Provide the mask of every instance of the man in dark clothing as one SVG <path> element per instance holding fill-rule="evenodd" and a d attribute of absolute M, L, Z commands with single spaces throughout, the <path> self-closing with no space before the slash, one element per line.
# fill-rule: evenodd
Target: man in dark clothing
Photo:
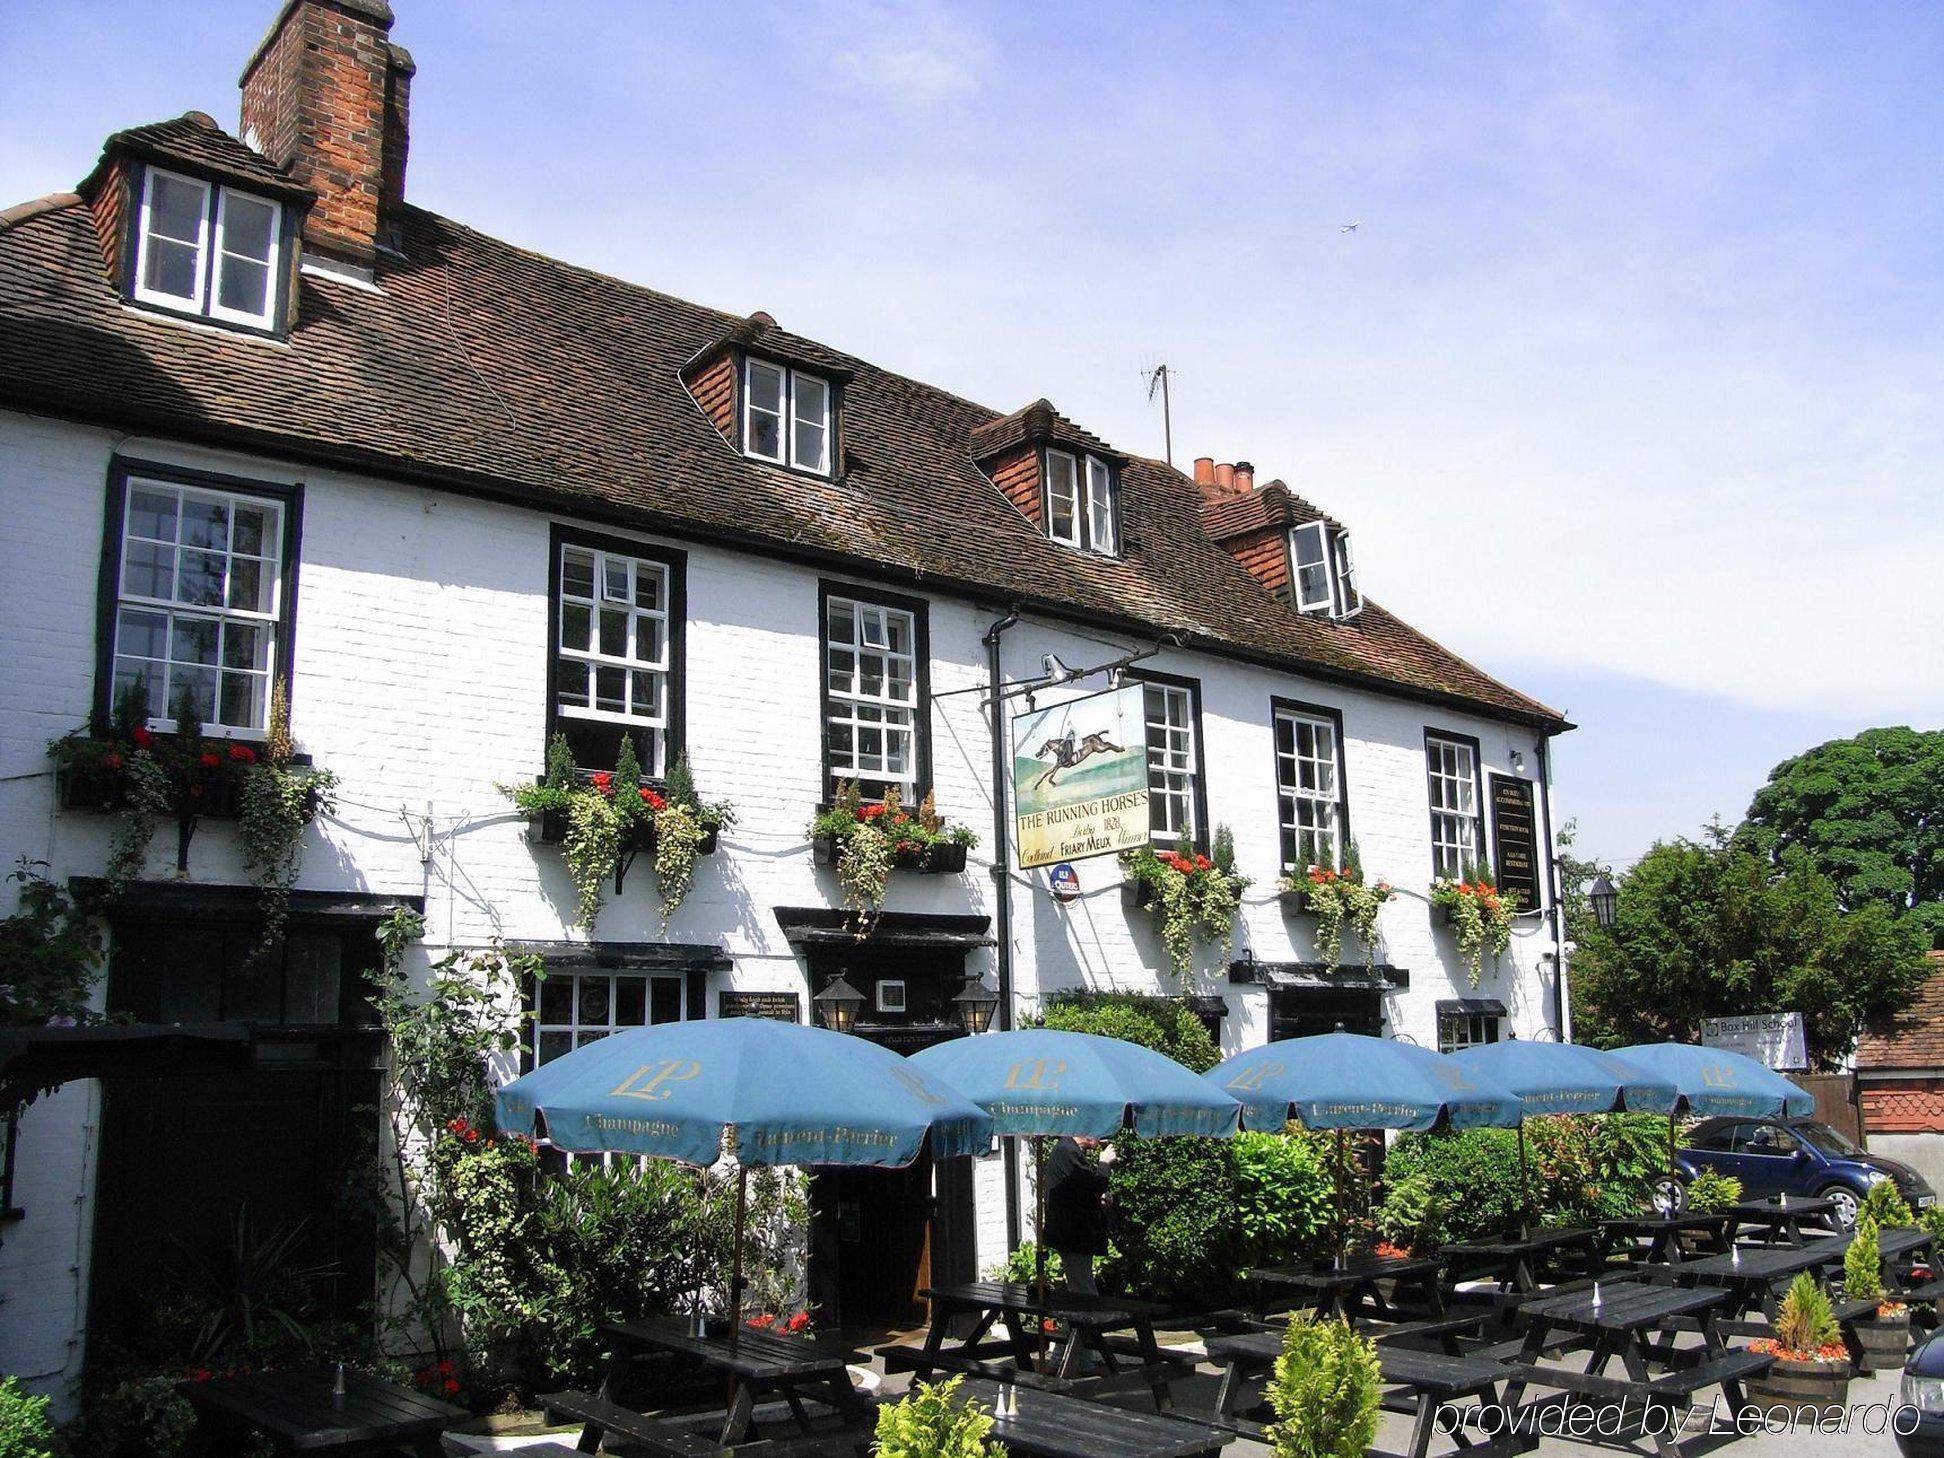
<path fill-rule="evenodd" d="M 1095 1138 L 1061 1137 L 1045 1162 L 1045 1242 L 1061 1258 L 1067 1290 L 1083 1294 L 1096 1294 L 1093 1272 L 1094 1259 L 1108 1252 L 1109 1169 L 1117 1158 L 1114 1148 Z M 1098 1166 L 1087 1156 L 1095 1147 L 1100 1149 Z"/>

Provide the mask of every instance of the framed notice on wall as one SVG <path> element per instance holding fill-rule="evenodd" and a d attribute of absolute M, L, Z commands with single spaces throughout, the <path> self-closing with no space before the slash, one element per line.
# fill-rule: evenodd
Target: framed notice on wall
<path fill-rule="evenodd" d="M 742 1016 L 759 1017 L 794 1023 L 802 1021 L 798 995 L 794 992 L 739 992 L 723 990 L 719 992 L 718 1016 L 725 1018 Z"/>
<path fill-rule="evenodd" d="M 1542 848 L 1539 841 L 1534 810 L 1534 782 L 1528 779 L 1492 774 L 1487 777 L 1494 873 L 1499 891 L 1517 893 L 1519 910 L 1529 910 L 1541 907 Z"/>

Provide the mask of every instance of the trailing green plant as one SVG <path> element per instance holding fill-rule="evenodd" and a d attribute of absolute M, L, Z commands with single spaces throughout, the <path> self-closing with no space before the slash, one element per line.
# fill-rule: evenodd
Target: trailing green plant
<path fill-rule="evenodd" d="M 1003 1458 L 1006 1449 L 986 1437 L 995 1423 L 991 1411 L 974 1399 L 957 1397 L 964 1376 L 955 1375 L 938 1384 L 916 1382 L 905 1397 L 878 1408 L 872 1451 L 876 1458 Z"/>
<path fill-rule="evenodd" d="M 264 750 L 257 763 L 245 767 L 242 779 L 238 836 L 245 868 L 258 885 L 262 925 L 258 955 L 268 955 L 282 937 L 287 918 L 290 893 L 297 879 L 303 833 L 316 814 L 333 809 L 331 794 L 338 780 L 331 771 L 293 765 L 295 747 L 289 732 L 288 701 L 281 679 L 273 684 Z"/>
<path fill-rule="evenodd" d="M 858 936 L 866 935 L 883 906 L 891 873 L 902 859 L 914 863 L 941 846 L 973 848 L 979 839 L 969 827 L 952 824 L 938 814 L 933 793 L 927 792 L 915 812 L 906 808 L 898 787 L 889 788 L 882 802 L 866 802 L 856 781 L 841 781 L 831 805 L 814 816 L 806 831 L 812 841 L 833 840 L 836 852 L 835 871 Z"/>
<path fill-rule="evenodd" d="M 1451 917 L 1456 944 L 1465 959 L 1471 986 L 1480 986 L 1486 954 L 1495 961 L 1508 949 L 1518 901 L 1516 893 L 1499 893 L 1489 873 L 1479 866 L 1467 866 L 1458 881 L 1442 878 L 1433 882 L 1428 898 L 1433 906 L 1445 910 Z"/>
<path fill-rule="evenodd" d="M 1185 982 L 1193 974 L 1195 945 L 1220 944 L 1219 958 L 1227 957 L 1242 893 L 1250 883 L 1234 871 L 1231 842 L 1223 837 L 1224 827 L 1217 830 L 1218 845 L 1229 846 L 1227 867 L 1206 855 L 1145 847 L 1121 854 L 1121 864 L 1130 879 L 1145 889 L 1149 910 L 1173 971 Z"/>
<path fill-rule="evenodd" d="M 583 773 L 575 763 L 565 733 L 557 733 L 549 743 L 545 773 L 537 785 L 497 786 L 529 818 L 553 814 L 564 816 L 563 854 L 577 892 L 577 924 L 591 933 L 605 903 L 608 883 L 626 852 L 651 844 L 663 929 L 689 893 L 697 857 L 708 838 L 735 823 L 735 810 L 726 802 L 705 802 L 698 796 L 686 755 L 676 757 L 662 791 L 642 783 L 642 770 L 631 737 L 623 735 L 614 770 Z"/>
<path fill-rule="evenodd" d="M 1264 1395 L 1277 1418 L 1266 1435 L 1277 1458 L 1362 1458 L 1377 1436 L 1381 1375 L 1375 1343 L 1338 1318 L 1320 1321 L 1304 1313 L 1291 1318 Z"/>
<path fill-rule="evenodd" d="M 1903 1228 L 1915 1225 L 1917 1220 L 1894 1180 L 1885 1178 L 1870 1186 L 1859 1205 L 1859 1219 L 1866 1216 L 1874 1221 L 1879 1229 Z"/>
<path fill-rule="evenodd" d="M 1773 1338 L 1750 1343 L 1752 1350 L 1764 1351 L 1790 1361 L 1831 1363 L 1848 1361 L 1848 1353 L 1828 1294 L 1810 1272 L 1805 1271 L 1797 1275 L 1789 1287 L 1773 1324 Z"/>
<path fill-rule="evenodd" d="M 1686 1186 L 1686 1203 L 1688 1208 L 1699 1213 L 1718 1213 L 1729 1209 L 1742 1200 L 1744 1191 L 1742 1183 L 1738 1178 L 1710 1168 L 1703 1168 Z"/>
<path fill-rule="evenodd" d="M 1357 935 L 1367 969 L 1376 963 L 1381 908 L 1396 896 L 1395 888 L 1387 882 L 1366 883 L 1357 846 L 1352 840 L 1341 868 L 1311 864 L 1301 871 L 1286 871 L 1278 884 L 1279 891 L 1301 893 L 1304 909 L 1316 917 L 1315 944 L 1319 960 L 1333 966 L 1340 961 L 1343 928 L 1348 925 Z"/>
<path fill-rule="evenodd" d="M 65 888 L 46 877 L 46 863 L 22 857 L 7 878 L 18 887 L 16 911 L 0 921 L 0 1026 L 39 1026 L 54 1022 L 81 1022 L 90 1019 L 89 997 L 102 972 L 102 939 L 96 923 Z"/>
<path fill-rule="evenodd" d="M 0 1458 L 54 1458 L 54 1428 L 48 1415 L 49 1399 L 29 1395 L 14 1377 L 0 1378 Z"/>

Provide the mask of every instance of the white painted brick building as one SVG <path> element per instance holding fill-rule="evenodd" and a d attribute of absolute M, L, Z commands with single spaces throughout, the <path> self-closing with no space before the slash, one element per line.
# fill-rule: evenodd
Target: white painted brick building
<path fill-rule="evenodd" d="M 1554 817 L 1543 769 L 1559 715 L 1494 682 L 1357 597 L 1334 553 L 1340 528 L 1281 488 L 1204 469 L 1198 482 L 1095 441 L 1045 407 L 1000 417 L 786 334 L 551 266 L 551 287 L 599 293 L 543 318 L 528 284 L 507 282 L 509 250 L 386 198 L 403 234 L 346 239 L 342 213 L 285 216 L 283 278 L 306 255 L 300 285 L 248 339 L 120 296 L 116 282 L 162 245 L 135 203 L 158 170 L 245 190 L 260 183 L 214 127 L 169 122 L 176 131 L 112 145 L 84 193 L 0 215 L 0 465 L 9 507 L 0 558 L 9 627 L 0 714 L 0 854 L 46 861 L 55 879 L 100 875 L 112 819 L 60 805 L 46 747 L 102 706 L 113 659 L 126 525 L 107 508 L 122 477 L 285 491 L 302 526 L 279 622 L 296 741 L 339 779 L 338 807 L 308 832 L 297 895 L 318 917 L 340 892 L 371 918 L 398 900 L 423 905 L 429 956 L 493 939 L 548 946 L 585 940 L 559 849 L 536 844 L 498 789 L 540 771 L 558 689 L 551 677 L 559 526 L 599 533 L 619 550 L 681 553 L 680 733 L 704 797 L 731 800 L 740 816 L 664 934 L 645 866 L 608 903 L 595 932 L 625 976 L 668 971 L 643 949 L 664 944 L 712 953 L 678 983 L 683 1016 L 716 1016 L 722 992 L 793 992 L 803 1009 L 831 971 L 868 954 L 792 938 L 777 911 L 841 907 L 833 872 L 814 866 L 803 828 L 828 795 L 821 591 L 882 590 L 922 604 L 931 698 L 917 716 L 939 810 L 982 836 L 964 875 L 894 875 L 885 943 L 898 956 L 897 926 L 951 929 L 969 949 L 909 951 L 912 978 L 1010 977 L 1020 1019 L 1065 988 L 1199 994 L 1231 1053 L 1354 1007 L 1417 1043 L 1558 1029 L 1551 888 L 1476 989 L 1423 896 L 1434 875 L 1427 731 L 1473 744 L 1475 851 L 1489 860 L 1488 776 L 1536 782 L 1540 862 Z M 1229 959 L 1204 947 L 1191 986 L 1176 986 L 1146 913 L 1126 907 L 1112 858 L 1080 862 L 1083 896 L 1060 905 L 1038 871 L 992 875 L 993 796 L 985 634 L 1009 610 L 1001 673 L 1009 687 L 1040 677 L 1043 654 L 1083 667 L 1171 641 L 1136 669 L 1193 684 L 1200 839 L 1227 825 L 1249 888 Z M 26 1217 L 0 1226 L 0 1368 L 55 1388 L 81 1371 L 98 1243 L 117 1218 L 101 1149 L 140 1143 L 105 1126 L 101 1084 L 82 1080 L 35 1102 L 20 1121 L 12 1197 Z M 1381 920 L 1390 986 L 1371 990 L 1354 945 L 1339 968 L 1314 966 L 1313 919 L 1284 912 L 1273 885 L 1283 867 L 1273 700 L 1291 700 L 1340 714 L 1340 803 L 1369 873 L 1401 888 Z M 410 342 L 425 302 L 411 264 L 435 234 L 462 291 L 503 284 L 510 336 L 560 336 L 547 359 L 484 325 L 469 349 L 513 414 L 560 432 L 538 464 L 505 443 L 442 339 Z M 751 462 L 752 361 L 829 379 L 818 472 Z M 145 937 L 208 891 L 246 885 L 231 825 L 201 825 L 179 877 L 166 826 L 141 884 Z M 1098 460 L 1113 517 L 1082 549 L 1063 544 L 1058 456 Z M 994 1156 L 976 1171 L 976 1241 L 954 1232 L 959 1266 L 988 1265 L 1006 1249 L 1002 1163 Z M 586 415 L 553 423 L 538 385 L 572 367 Z M 1331 601 L 1304 609 L 1304 525 L 1324 547 Z M 318 7 L 379 27 L 375 0 L 297 0 L 284 21 Z M 299 145 L 257 164 L 318 189 Z M 1002 885 L 1012 914 L 1009 945 L 991 946 Z M 584 336 L 583 306 L 626 346 Z M 632 400 L 648 378 L 666 399 Z"/>

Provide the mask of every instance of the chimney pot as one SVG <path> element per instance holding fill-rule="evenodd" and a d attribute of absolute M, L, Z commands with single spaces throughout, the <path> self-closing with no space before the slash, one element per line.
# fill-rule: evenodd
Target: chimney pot
<path fill-rule="evenodd" d="M 1215 463 L 1213 457 L 1201 456 L 1194 459 L 1194 480 L 1199 485 L 1206 486 L 1213 485 L 1215 480 Z"/>
<path fill-rule="evenodd" d="M 1235 466 L 1230 463 L 1222 463 L 1215 466 L 1215 484 L 1225 490 L 1235 490 Z"/>
<path fill-rule="evenodd" d="M 1237 461 L 1234 467 L 1234 482 L 1236 490 L 1246 493 L 1254 490 L 1254 468 L 1251 462 Z"/>

